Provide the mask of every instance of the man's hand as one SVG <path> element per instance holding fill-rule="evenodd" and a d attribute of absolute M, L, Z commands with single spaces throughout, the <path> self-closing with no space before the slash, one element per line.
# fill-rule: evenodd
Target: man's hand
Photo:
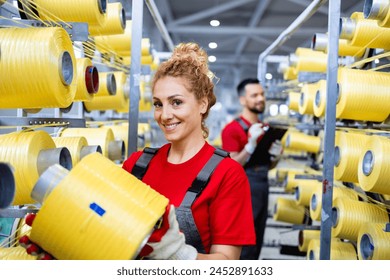
<path fill-rule="evenodd" d="M 265 132 L 265 131 L 263 128 L 263 124 L 261 123 L 255 123 L 249 128 L 248 133 L 248 142 L 245 146 L 245 150 L 250 154 L 252 154 L 254 151 L 257 145 L 263 136 Z"/>
<path fill-rule="evenodd" d="M 160 227 L 153 232 L 147 243 L 141 251 L 140 256 L 148 259 L 161 260 L 195 260 L 197 256 L 197 250 L 192 246 L 185 244 L 185 238 L 184 233 L 180 232 L 178 223 L 176 217 L 174 205 L 168 205 L 166 212 L 164 213 Z"/>
<path fill-rule="evenodd" d="M 283 152 L 283 147 L 280 140 L 277 140 L 273 142 L 268 151 L 268 152 L 271 156 L 271 161 L 275 162 L 276 161 L 280 160 L 281 156 Z"/>

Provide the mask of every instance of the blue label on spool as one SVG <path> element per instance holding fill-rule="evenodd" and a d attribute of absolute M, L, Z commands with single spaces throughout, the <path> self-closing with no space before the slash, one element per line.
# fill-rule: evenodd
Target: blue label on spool
<path fill-rule="evenodd" d="M 103 216 L 104 215 L 106 211 L 101 207 L 97 204 L 95 203 L 91 203 L 90 205 L 90 209 L 91 209 L 95 212 L 100 216 Z"/>

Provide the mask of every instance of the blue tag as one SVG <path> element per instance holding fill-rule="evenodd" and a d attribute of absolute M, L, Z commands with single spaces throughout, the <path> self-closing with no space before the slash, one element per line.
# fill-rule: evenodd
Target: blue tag
<path fill-rule="evenodd" d="M 100 216 L 103 216 L 104 215 L 106 211 L 97 204 L 95 203 L 91 203 L 90 205 L 90 209 L 91 209 L 95 212 Z"/>

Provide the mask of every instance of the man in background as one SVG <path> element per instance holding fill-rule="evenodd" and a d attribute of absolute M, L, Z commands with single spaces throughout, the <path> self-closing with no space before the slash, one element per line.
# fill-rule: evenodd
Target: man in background
<path fill-rule="evenodd" d="M 256 148 L 258 144 L 262 145 L 261 140 L 267 132 L 269 126 L 260 121 L 259 116 L 265 111 L 266 100 L 264 90 L 258 79 L 252 78 L 242 80 L 237 87 L 239 101 L 242 107 L 241 115 L 226 125 L 221 134 L 222 148 L 230 153 L 231 158 L 243 165 L 249 180 L 251 189 L 252 206 L 256 235 L 256 246 L 243 246 L 240 259 L 245 260 L 255 260 L 259 259 L 263 242 L 263 238 L 268 214 L 268 196 L 269 192 L 268 175 L 269 169 L 274 167 L 279 159 L 282 151 L 282 147 L 279 140 L 274 141 L 270 148 L 259 152 Z M 256 156 L 252 156 L 256 150 Z"/>

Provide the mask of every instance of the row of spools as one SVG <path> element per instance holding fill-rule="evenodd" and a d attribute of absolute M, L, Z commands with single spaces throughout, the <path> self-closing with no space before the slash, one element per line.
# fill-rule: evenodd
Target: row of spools
<path fill-rule="evenodd" d="M 390 147 L 390 140 L 386 131 L 349 129 L 337 129 L 335 136 L 333 201 L 331 218 L 332 222 L 330 259 L 390 259 L 390 231 L 389 208 L 385 201 L 390 200 L 389 176 L 390 160 L 387 154 Z M 390 4 L 385 1 L 366 1 L 363 13 L 353 13 L 351 17 L 341 19 L 339 46 L 339 67 L 337 81 L 336 119 L 378 123 L 386 121 L 390 113 L 388 105 L 390 101 L 390 73 L 384 72 L 362 70 L 362 65 L 375 59 L 367 57 L 369 48 L 383 49 L 385 53 L 375 58 L 379 59 L 387 56 L 386 50 L 390 49 Z M 281 168 L 276 171 L 276 178 L 282 182 L 286 196 L 279 196 L 275 202 L 273 219 L 293 224 L 307 224 L 308 220 L 321 221 L 323 184 L 321 171 L 298 169 L 291 170 Z M 290 55 L 290 66 L 283 69 L 285 80 L 293 80 L 298 78 L 300 72 L 327 73 L 327 35 L 317 34 L 313 37 L 312 49 L 298 48 L 294 54 Z M 300 92 L 288 92 L 288 107 L 302 115 L 313 115 L 319 118 L 325 117 L 326 101 L 326 79 L 304 84 Z M 321 132 L 316 137 L 291 128 L 282 141 L 285 148 L 301 151 L 305 153 L 321 153 L 323 140 Z M 320 241 L 320 229 L 304 229 L 299 231 L 299 250 L 306 253 L 307 259 L 319 259 Z M 342 57 L 353 57 L 353 64 L 348 66 Z"/>

